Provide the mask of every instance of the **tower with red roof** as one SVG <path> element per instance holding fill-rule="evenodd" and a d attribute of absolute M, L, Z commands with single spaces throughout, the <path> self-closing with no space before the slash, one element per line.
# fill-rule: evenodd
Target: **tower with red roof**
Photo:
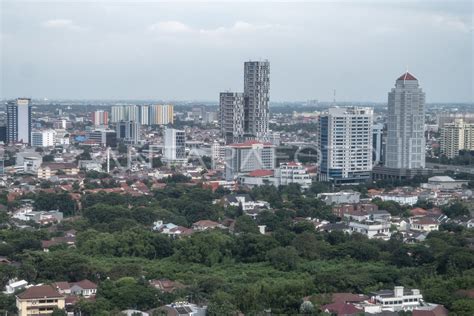
<path fill-rule="evenodd" d="M 418 79 L 407 71 L 396 80 L 395 86 L 388 94 L 387 138 L 386 159 L 385 166 L 390 168 L 407 169 L 417 169 L 425 167 L 425 151 L 424 122 L 425 94 L 419 86 Z"/>

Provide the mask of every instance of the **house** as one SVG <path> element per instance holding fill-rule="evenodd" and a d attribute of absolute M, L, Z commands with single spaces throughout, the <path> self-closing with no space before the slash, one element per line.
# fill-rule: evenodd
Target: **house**
<path fill-rule="evenodd" d="M 342 192 L 326 193 L 321 193 L 317 195 L 317 197 L 327 204 L 325 205 L 340 204 L 350 204 L 359 203 L 360 201 L 360 193 L 355 191 L 340 191 Z"/>
<path fill-rule="evenodd" d="M 339 302 L 346 303 L 359 303 L 369 299 L 369 297 L 365 295 L 361 294 L 345 293 L 333 293 L 331 297 L 332 303 L 341 303 Z"/>
<path fill-rule="evenodd" d="M 371 296 L 371 300 L 382 306 L 382 310 L 393 311 L 412 310 L 420 306 L 423 301 L 423 297 L 418 289 L 406 289 L 402 286 L 395 286 L 393 290 L 385 290 L 373 292 Z"/>
<path fill-rule="evenodd" d="M 339 302 L 335 303 L 329 304 L 321 306 L 321 311 L 326 313 L 335 314 L 338 316 L 354 316 L 358 315 L 363 312 L 363 310 L 358 308 L 351 304 L 343 302 Z"/>
<path fill-rule="evenodd" d="M 225 229 L 226 227 L 221 224 L 218 223 L 210 220 L 200 220 L 200 221 L 193 223 L 192 228 L 193 230 L 198 231 L 203 231 L 209 229 L 213 229 L 218 228 Z"/>
<path fill-rule="evenodd" d="M 75 243 L 76 239 L 74 235 L 74 237 L 66 236 L 62 236 L 64 237 L 54 237 L 50 240 L 43 240 L 41 241 L 42 247 L 44 252 L 48 252 L 50 247 L 51 247 L 63 244 L 68 246 L 69 247 L 75 247 Z"/>
<path fill-rule="evenodd" d="M 340 218 L 343 218 L 345 213 L 347 212 L 358 211 L 368 213 L 378 210 L 378 206 L 376 204 L 368 203 L 358 203 L 354 204 L 345 204 L 335 205 L 332 209 L 332 213 L 336 216 Z"/>
<path fill-rule="evenodd" d="M 89 280 L 85 279 L 78 282 L 57 282 L 52 284 L 60 294 L 72 295 L 77 296 L 81 296 L 87 298 L 91 297 L 96 295 L 97 291 L 97 285 L 93 282 Z"/>
<path fill-rule="evenodd" d="M 125 310 L 121 311 L 122 316 L 123 315 L 130 316 L 149 316 L 150 314 L 146 312 L 144 312 L 137 310 L 127 309 L 129 310 Z M 181 315 L 179 314 L 177 314 L 177 316 Z"/>
<path fill-rule="evenodd" d="M 443 305 L 431 304 L 426 305 L 421 307 L 418 307 L 412 311 L 412 316 L 448 316 L 449 312 Z"/>
<path fill-rule="evenodd" d="M 157 279 L 153 280 L 149 280 L 150 284 L 151 285 L 162 292 L 169 293 L 171 293 L 178 289 L 181 289 L 185 287 L 182 283 L 176 281 L 172 281 L 168 279 Z"/>
<path fill-rule="evenodd" d="M 426 217 L 422 217 L 410 218 L 410 228 L 411 230 L 427 232 L 436 231 L 439 229 L 439 222 L 438 220 L 434 218 L 429 216 L 424 216 Z"/>
<path fill-rule="evenodd" d="M 72 283 L 70 283 L 70 291 L 72 295 L 81 296 L 88 298 L 88 297 L 95 296 L 97 292 L 97 285 L 91 281 L 86 279 L 85 279 L 78 282 Z"/>
<path fill-rule="evenodd" d="M 243 211 L 247 211 L 254 210 L 260 208 L 269 208 L 269 203 L 265 201 L 255 201 L 251 198 L 249 194 L 239 194 L 237 195 L 228 195 L 224 197 L 223 202 L 224 202 L 224 206 L 230 206 L 239 207 L 241 206 Z"/>
<path fill-rule="evenodd" d="M 2 293 L 9 294 L 14 294 L 14 293 L 27 287 L 28 286 L 28 282 L 25 280 L 23 280 L 11 279 L 5 287 L 5 291 Z"/>
<path fill-rule="evenodd" d="M 44 315 L 52 313 L 55 308 L 64 309 L 65 307 L 65 296 L 59 292 L 50 285 L 40 285 L 31 287 L 16 296 L 16 306 L 18 310 L 18 316 Z"/>
<path fill-rule="evenodd" d="M 207 306 L 200 306 L 186 302 L 176 302 L 171 304 L 170 304 L 159 307 L 157 310 L 162 312 L 164 315 L 171 316 L 207 316 Z"/>
<path fill-rule="evenodd" d="M 376 239 L 389 240 L 391 235 L 390 228 L 390 222 L 386 222 L 367 220 L 365 220 L 360 222 L 354 221 L 349 222 L 349 233 L 353 233 L 355 232 L 360 233 L 366 236 L 370 239 Z"/>

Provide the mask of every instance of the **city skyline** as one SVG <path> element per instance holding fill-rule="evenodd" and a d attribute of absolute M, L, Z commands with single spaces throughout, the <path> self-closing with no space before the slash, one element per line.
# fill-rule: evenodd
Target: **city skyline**
<path fill-rule="evenodd" d="M 229 90 L 234 91 L 242 87 L 241 64 L 249 60 L 269 60 L 272 64 L 272 102 L 314 99 L 332 101 L 335 88 L 337 101 L 385 102 L 387 88 L 395 77 L 407 69 L 421 79 L 429 97 L 426 102 L 472 102 L 472 9 L 468 0 L 447 4 L 425 2 L 403 3 L 395 7 L 393 2 L 378 4 L 366 2 L 332 4 L 323 2 L 290 4 L 258 2 L 250 12 L 246 3 L 193 3 L 182 10 L 182 4 L 152 3 L 133 5 L 102 2 L 65 4 L 14 3 L 6 0 L 2 5 L 2 26 L 0 39 L 2 47 L 0 98 L 13 98 L 20 96 L 55 99 L 148 99 L 217 101 L 217 92 Z M 444 80 L 454 74 L 458 80 Z"/>

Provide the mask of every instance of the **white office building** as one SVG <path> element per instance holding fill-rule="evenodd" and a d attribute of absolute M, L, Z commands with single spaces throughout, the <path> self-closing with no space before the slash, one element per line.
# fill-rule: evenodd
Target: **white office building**
<path fill-rule="evenodd" d="M 248 142 L 237 144 L 233 144 L 226 146 L 225 159 L 225 172 L 226 180 L 233 180 L 235 176 L 256 170 L 275 170 L 275 146 L 270 143 L 263 143 L 256 141 L 246 141 Z"/>
<path fill-rule="evenodd" d="M 425 163 L 424 111 L 425 101 L 425 94 L 419 86 L 418 81 L 414 76 L 407 72 L 396 80 L 395 86 L 388 95 L 387 144 L 385 166 L 389 168 L 410 169 L 425 168 Z"/>
<path fill-rule="evenodd" d="M 56 131 L 54 130 L 45 130 L 41 131 L 33 131 L 31 135 L 31 145 L 35 147 L 51 147 L 55 145 L 56 143 Z"/>
<path fill-rule="evenodd" d="M 178 164 L 185 163 L 187 159 L 186 158 L 186 149 L 185 142 L 186 140 L 185 131 L 170 128 L 166 128 L 164 132 L 164 149 L 163 162 L 170 164 Z"/>
<path fill-rule="evenodd" d="M 371 175 L 372 165 L 372 141 L 373 109 L 364 107 L 352 107 L 344 108 L 334 107 L 329 109 L 327 113 L 322 114 L 319 119 L 318 138 L 321 153 L 320 180 L 325 181 L 332 181 L 336 183 L 356 183 L 363 182 L 369 179 Z"/>

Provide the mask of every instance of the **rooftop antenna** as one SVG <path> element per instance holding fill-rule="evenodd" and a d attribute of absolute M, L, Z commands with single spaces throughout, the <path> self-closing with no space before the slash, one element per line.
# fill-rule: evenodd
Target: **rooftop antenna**
<path fill-rule="evenodd" d="M 336 103 L 336 89 L 334 89 L 333 92 L 333 104 L 335 107 Z"/>

